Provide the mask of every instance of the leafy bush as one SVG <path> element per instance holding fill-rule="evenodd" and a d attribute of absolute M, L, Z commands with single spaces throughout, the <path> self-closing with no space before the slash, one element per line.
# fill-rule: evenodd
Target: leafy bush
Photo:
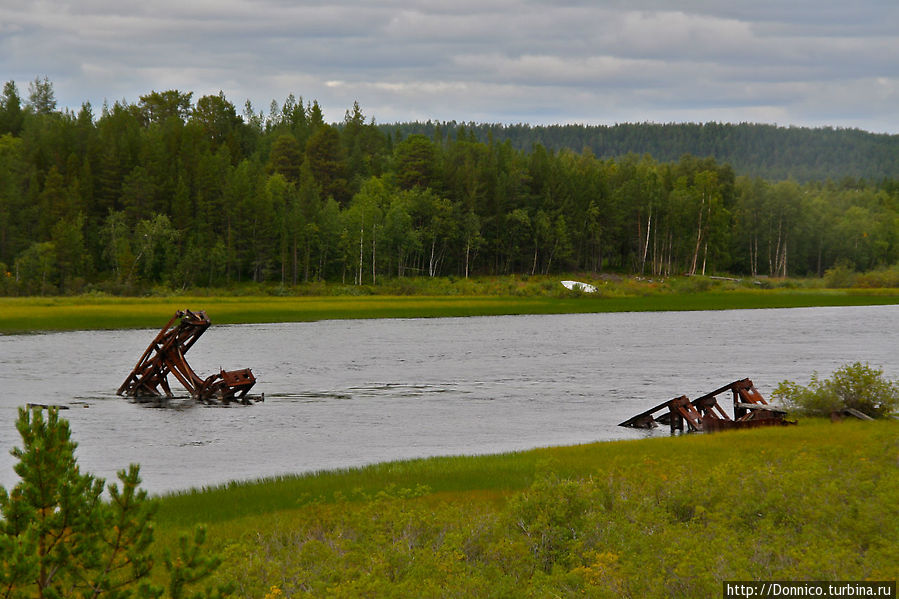
<path fill-rule="evenodd" d="M 857 274 L 849 264 L 844 261 L 840 261 L 832 268 L 825 271 L 824 277 L 825 285 L 829 288 L 850 288 L 856 285 Z"/>
<path fill-rule="evenodd" d="M 676 277 L 669 280 L 674 291 L 678 293 L 705 293 L 713 290 L 717 290 L 722 286 L 720 281 L 703 276 L 696 275 L 692 276 Z"/>
<path fill-rule="evenodd" d="M 899 265 L 892 265 L 894 266 L 880 268 L 864 273 L 858 274 L 856 278 L 856 285 L 861 288 L 899 288 Z"/>
<path fill-rule="evenodd" d="M 512 500 L 509 507 L 512 523 L 512 530 L 523 535 L 530 552 L 537 563 L 545 572 L 550 573 L 555 563 L 563 563 L 570 555 L 574 544 L 584 526 L 584 519 L 590 511 L 591 503 L 584 493 L 582 485 L 575 481 L 561 481 L 554 475 L 536 481 L 529 492 L 524 493 Z"/>
<path fill-rule="evenodd" d="M 852 408 L 874 418 L 890 415 L 899 409 L 899 382 L 891 381 L 883 377 L 883 370 L 871 367 L 866 363 L 855 362 L 844 366 L 834 371 L 832 378 L 821 381 L 816 371 L 812 376 L 809 386 L 802 386 L 788 380 L 782 381 L 774 391 L 772 397 L 783 401 L 789 409 L 798 413 L 811 416 L 827 416 L 834 412 L 847 408 Z"/>

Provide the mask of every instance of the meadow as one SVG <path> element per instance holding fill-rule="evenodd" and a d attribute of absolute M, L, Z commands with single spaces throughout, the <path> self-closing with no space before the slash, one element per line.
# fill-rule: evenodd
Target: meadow
<path fill-rule="evenodd" d="M 796 426 L 550 448 L 494 456 L 431 458 L 191 491 L 158 498 L 157 543 L 170 546 L 179 532 L 197 522 L 207 523 L 210 546 L 226 556 L 216 578 L 237 582 L 237 596 L 420 597 L 720 597 L 723 580 L 896 580 L 899 569 L 899 422 L 833 422 L 805 419 Z"/>

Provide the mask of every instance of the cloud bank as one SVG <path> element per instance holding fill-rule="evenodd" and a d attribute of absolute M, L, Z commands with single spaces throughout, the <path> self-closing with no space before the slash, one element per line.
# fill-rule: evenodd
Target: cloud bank
<path fill-rule="evenodd" d="M 289 93 L 320 102 L 329 120 L 341 120 L 344 111 L 358 100 L 366 115 L 382 122 L 425 119 L 540 124 L 563 123 L 608 124 L 619 122 L 762 122 L 786 125 L 856 127 L 877 132 L 899 133 L 899 5 L 893 0 L 863 0 L 853 3 L 830 0 L 700 2 L 691 0 L 570 1 L 359 1 L 336 3 L 240 0 L 79 2 L 6 0 L 0 8 L 0 72 L 5 80 L 15 79 L 23 96 L 34 77 L 50 77 L 60 106 L 76 109 L 87 100 L 95 106 L 122 99 L 132 102 L 152 90 L 194 91 L 194 98 L 221 91 L 241 110 L 246 99 L 266 113 L 272 100 L 282 102 Z"/>

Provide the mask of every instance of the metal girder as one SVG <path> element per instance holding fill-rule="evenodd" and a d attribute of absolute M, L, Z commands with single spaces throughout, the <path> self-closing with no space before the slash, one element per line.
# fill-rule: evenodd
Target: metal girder
<path fill-rule="evenodd" d="M 685 421 L 690 431 L 719 430 L 783 424 L 789 423 L 784 418 L 785 412 L 768 404 L 749 378 L 730 383 L 691 401 L 685 396 L 680 396 L 662 403 L 623 422 L 619 426 L 638 428 L 654 428 L 658 423 L 669 425 L 672 432 L 679 430 L 683 431 Z M 732 392 L 734 416 L 733 420 L 723 409 L 717 401 L 717 396 L 728 391 Z M 658 416 L 653 416 L 659 411 L 665 411 Z"/>
<path fill-rule="evenodd" d="M 212 323 L 204 311 L 179 310 L 159 332 L 144 352 L 131 372 L 119 388 L 116 394 L 140 399 L 173 397 L 167 376 L 171 373 L 195 399 L 205 402 L 219 401 L 226 403 L 237 401 L 248 403 L 248 393 L 255 383 L 255 377 L 250 369 L 223 371 L 202 379 L 192 368 L 184 356 Z"/>

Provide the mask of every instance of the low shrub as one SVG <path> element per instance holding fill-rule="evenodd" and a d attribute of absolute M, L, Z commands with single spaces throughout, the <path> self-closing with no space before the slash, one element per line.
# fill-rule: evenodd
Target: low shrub
<path fill-rule="evenodd" d="M 857 287 L 864 288 L 899 288 L 899 265 L 894 265 L 877 269 L 864 273 L 857 274 L 855 281 Z"/>
<path fill-rule="evenodd" d="M 826 287 L 831 288 L 850 288 L 856 286 L 857 273 L 852 269 L 850 265 L 844 262 L 839 262 L 832 268 L 825 271 L 824 279 Z"/>
<path fill-rule="evenodd" d="M 524 489 L 487 501 L 476 491 L 430 492 L 423 487 L 410 492 L 396 486 L 331 502 L 320 502 L 247 521 L 239 538 L 229 524 L 228 557 L 218 577 L 236 582 L 240 596 L 405 597 L 708 597 L 720 595 L 722 580 L 892 580 L 898 575 L 899 547 L 893 540 L 899 533 L 899 473 L 894 422 L 844 424 L 831 434 L 821 435 L 829 423 L 817 422 L 804 426 L 547 450 L 554 458 L 534 464 L 534 481 Z M 571 472 L 574 463 L 591 464 L 588 472 Z"/>
<path fill-rule="evenodd" d="M 792 381 L 786 380 L 781 382 L 772 394 L 772 398 L 783 401 L 787 408 L 799 414 L 811 416 L 828 416 L 832 413 L 847 408 L 855 409 L 873 418 L 888 416 L 899 410 L 899 383 L 884 378 L 882 369 L 874 368 L 865 363 L 856 362 L 844 366 L 834 371 L 832 378 L 821 380 L 816 371 L 812 376 L 808 386 L 799 385 Z"/>

